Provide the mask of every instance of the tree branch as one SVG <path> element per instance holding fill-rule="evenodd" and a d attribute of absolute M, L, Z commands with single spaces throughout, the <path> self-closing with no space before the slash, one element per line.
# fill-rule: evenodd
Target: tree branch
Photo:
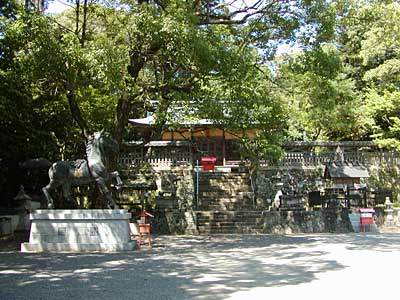
<path fill-rule="evenodd" d="M 265 2 L 262 0 L 258 0 L 250 7 L 246 6 L 243 8 L 238 9 L 226 15 L 222 15 L 198 14 L 201 19 L 199 23 L 201 25 L 238 25 L 245 24 L 249 18 L 258 15 L 263 15 L 267 13 L 271 8 L 273 6 L 279 3 L 279 0 L 274 0 L 262 7 L 260 6 Z M 241 14 L 245 14 L 240 18 L 236 19 L 235 17 Z"/>

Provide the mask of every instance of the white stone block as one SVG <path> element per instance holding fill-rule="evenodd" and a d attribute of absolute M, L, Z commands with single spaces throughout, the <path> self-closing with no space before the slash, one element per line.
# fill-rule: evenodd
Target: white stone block
<path fill-rule="evenodd" d="M 29 243 L 23 243 L 21 246 L 21 252 L 34 252 L 53 251 L 57 252 L 70 251 L 121 251 L 132 250 L 135 244 L 131 241 L 130 236 L 129 219 L 132 215 L 125 210 L 37 210 L 30 214 L 31 224 Z"/>

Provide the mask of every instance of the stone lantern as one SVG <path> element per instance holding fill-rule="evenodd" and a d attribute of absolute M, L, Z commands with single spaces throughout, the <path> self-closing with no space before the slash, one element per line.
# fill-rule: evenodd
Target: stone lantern
<path fill-rule="evenodd" d="M 21 185 L 19 191 L 15 197 L 14 196 L 14 201 L 16 201 L 19 218 L 17 229 L 21 230 L 25 230 L 29 229 L 30 224 L 29 217 L 29 211 L 30 213 L 33 209 L 37 209 L 40 208 L 40 203 L 31 200 L 33 199 L 29 196 L 29 195 L 25 193 L 23 185 Z"/>
<path fill-rule="evenodd" d="M 393 211 L 394 213 L 393 207 L 393 203 L 391 202 L 389 197 L 386 197 L 385 202 L 385 204 L 386 208 L 384 209 L 385 217 L 384 225 L 387 226 L 393 226 L 394 224 Z"/>
<path fill-rule="evenodd" d="M 17 194 L 14 198 L 18 205 L 17 208 L 20 209 L 29 209 L 28 206 L 29 206 L 32 199 L 30 196 L 25 193 L 23 184 L 22 186 L 21 184 L 19 192 Z"/>

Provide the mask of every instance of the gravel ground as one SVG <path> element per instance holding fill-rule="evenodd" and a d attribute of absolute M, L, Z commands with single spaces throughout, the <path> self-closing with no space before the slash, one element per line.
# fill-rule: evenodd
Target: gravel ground
<path fill-rule="evenodd" d="M 377 299 L 387 295 L 397 300 L 400 290 L 396 287 L 399 281 L 398 272 L 400 268 L 400 234 L 370 234 L 336 234 L 275 236 L 267 235 L 163 236 L 155 236 L 152 249 L 142 249 L 131 252 L 106 254 L 102 253 L 80 254 L 32 254 L 20 253 L 14 249 L 2 248 L 0 255 L 0 300 L 21 299 L 151 299 L 173 300 L 190 299 L 231 300 L 236 299 L 336 299 Z"/>

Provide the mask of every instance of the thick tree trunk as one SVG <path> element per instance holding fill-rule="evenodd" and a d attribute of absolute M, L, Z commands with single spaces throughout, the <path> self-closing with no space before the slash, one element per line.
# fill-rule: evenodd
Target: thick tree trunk
<path fill-rule="evenodd" d="M 74 90 L 70 90 L 69 92 L 68 90 L 67 97 L 72 117 L 76 121 L 78 125 L 81 130 L 82 134 L 87 141 L 88 135 L 88 128 L 87 124 L 82 115 L 81 111 L 77 102 L 76 99 L 75 91 Z"/>
<path fill-rule="evenodd" d="M 83 11 L 83 15 L 82 32 L 80 42 L 81 42 L 81 46 L 83 47 L 85 46 L 86 36 L 87 23 L 88 7 L 88 0 L 85 0 L 84 2 Z"/>
<path fill-rule="evenodd" d="M 131 103 L 129 98 L 122 96 L 118 101 L 114 122 L 114 129 L 113 136 L 114 138 L 117 142 L 119 146 L 121 146 L 123 139 L 124 131 L 125 127 L 128 122 L 129 115 L 132 107 Z"/>

